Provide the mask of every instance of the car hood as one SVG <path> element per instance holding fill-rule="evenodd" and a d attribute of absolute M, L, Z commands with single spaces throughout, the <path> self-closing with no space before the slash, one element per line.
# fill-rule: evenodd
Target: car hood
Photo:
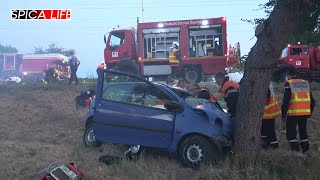
<path fill-rule="evenodd" d="M 208 118 L 208 119 L 213 126 L 220 121 L 219 123 L 222 123 L 222 133 L 226 136 L 231 136 L 233 132 L 233 120 L 228 113 L 226 113 L 222 110 L 214 105 L 209 103 L 205 103 L 197 106 L 195 108 L 196 111 L 201 111 L 205 113 Z"/>

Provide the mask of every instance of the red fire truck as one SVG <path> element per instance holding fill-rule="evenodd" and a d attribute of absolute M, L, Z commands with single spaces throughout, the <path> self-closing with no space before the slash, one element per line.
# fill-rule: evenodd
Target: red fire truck
<path fill-rule="evenodd" d="M 183 77 L 190 82 L 198 82 L 202 79 L 202 75 L 211 75 L 220 72 L 224 72 L 227 65 L 227 36 L 226 17 L 216 18 L 170 21 L 160 22 L 139 23 L 139 18 L 137 21 L 137 30 L 133 28 L 121 29 L 114 29 L 106 35 L 104 39 L 106 46 L 104 52 L 105 62 L 108 68 L 116 68 L 123 69 L 130 72 L 137 72 L 142 75 L 148 77 L 155 77 L 172 75 L 174 76 Z M 178 64 L 169 64 L 169 50 L 173 42 L 178 42 L 180 45 L 179 49 L 181 54 L 182 61 Z"/>
<path fill-rule="evenodd" d="M 54 69 L 54 70 L 60 78 L 69 78 L 70 74 L 70 68 L 68 65 L 68 58 L 65 56 L 61 54 L 25 54 L 27 55 L 23 55 L 22 62 L 21 70 L 23 79 L 24 81 L 28 80 L 43 80 L 45 77 L 46 70 L 51 69 L 49 68 Z"/>
<path fill-rule="evenodd" d="M 288 45 L 282 52 L 281 58 L 279 59 L 279 63 L 280 65 L 285 64 L 292 66 L 296 68 L 297 68 L 300 77 L 307 80 L 320 80 L 320 46 L 316 47 L 304 45 Z"/>
<path fill-rule="evenodd" d="M 12 53 L 0 53 L 0 78 L 4 78 L 16 76 L 19 77 L 21 76 L 20 67 L 21 69 L 22 58 L 22 54 Z"/>

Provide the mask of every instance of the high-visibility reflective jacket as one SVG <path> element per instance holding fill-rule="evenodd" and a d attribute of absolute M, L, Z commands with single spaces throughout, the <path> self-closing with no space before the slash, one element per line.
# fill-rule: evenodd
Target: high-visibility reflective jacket
<path fill-rule="evenodd" d="M 220 89 L 219 91 L 220 91 L 225 98 L 227 98 L 229 94 L 230 93 L 234 93 L 239 91 L 240 85 L 237 83 L 233 81 L 227 80 L 229 81 L 226 81 Z M 234 89 L 232 90 L 228 90 L 228 91 L 226 90 L 230 88 L 231 87 Z"/>
<path fill-rule="evenodd" d="M 291 98 L 288 111 L 287 114 L 287 116 L 307 116 L 311 115 L 311 108 L 310 90 L 308 82 L 301 79 L 291 79 L 286 81 L 290 86 L 291 92 Z"/>
<path fill-rule="evenodd" d="M 281 112 L 280 107 L 276 99 L 276 97 L 272 86 L 270 83 L 269 88 L 270 95 L 269 98 L 264 108 L 264 112 L 263 119 L 274 119 L 281 116 Z"/>
<path fill-rule="evenodd" d="M 170 48 L 169 57 L 169 62 L 172 63 L 179 63 L 179 61 L 177 57 L 177 52 L 180 50 L 177 48 L 172 47 Z"/>

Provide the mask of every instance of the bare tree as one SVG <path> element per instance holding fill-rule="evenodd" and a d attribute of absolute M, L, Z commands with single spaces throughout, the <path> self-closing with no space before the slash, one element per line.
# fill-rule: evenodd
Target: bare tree
<path fill-rule="evenodd" d="M 246 157 L 255 157 L 260 149 L 260 126 L 264 105 L 266 101 L 266 96 L 269 83 L 276 66 L 276 60 L 281 53 L 281 51 L 286 45 L 290 37 L 296 28 L 304 14 L 309 4 L 309 0 L 277 0 L 276 4 L 268 19 L 267 19 L 257 26 L 256 31 L 257 42 L 253 47 L 250 52 L 246 63 L 244 75 L 241 85 L 239 100 L 237 106 L 235 141 L 235 148 L 236 152 L 240 153 Z"/>
<path fill-rule="evenodd" d="M 56 44 L 58 43 L 51 42 L 53 43 L 49 44 L 47 49 L 43 49 L 43 47 L 34 47 L 35 50 L 34 51 L 35 54 L 44 54 L 55 53 L 59 53 L 61 54 L 66 50 L 62 47 L 60 47 Z"/>

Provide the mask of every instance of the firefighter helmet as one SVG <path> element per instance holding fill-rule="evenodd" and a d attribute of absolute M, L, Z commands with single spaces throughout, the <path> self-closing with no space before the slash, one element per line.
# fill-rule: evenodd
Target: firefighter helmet
<path fill-rule="evenodd" d="M 172 47 L 179 47 L 179 43 L 175 41 L 172 43 Z"/>

